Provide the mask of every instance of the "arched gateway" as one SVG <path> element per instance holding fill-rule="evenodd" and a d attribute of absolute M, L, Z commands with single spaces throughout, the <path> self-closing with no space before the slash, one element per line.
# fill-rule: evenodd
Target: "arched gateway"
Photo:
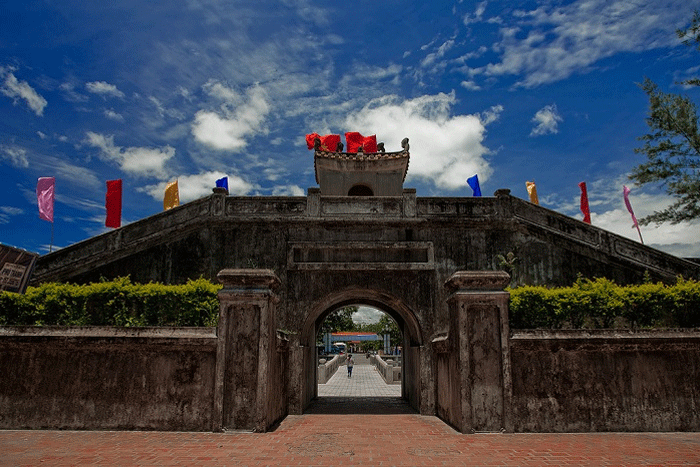
<path fill-rule="evenodd" d="M 403 188 L 409 157 L 407 139 L 399 152 L 347 153 L 316 149 L 314 160 L 319 188 L 310 188 L 306 197 L 233 197 L 220 192 L 40 257 L 34 280 L 85 282 L 126 275 L 139 282 L 179 283 L 198 276 L 222 280 L 220 319 L 213 348 L 210 336 L 185 341 L 185 351 L 197 353 L 198 359 L 181 358 L 178 364 L 192 369 L 173 376 L 176 385 L 198 385 L 191 398 L 173 408 L 170 417 L 188 419 L 195 428 L 266 430 L 286 414 L 301 414 L 316 394 L 316 330 L 326 315 L 344 304 L 365 303 L 386 312 L 400 322 L 403 332 L 402 396 L 421 414 L 436 414 L 462 431 L 531 430 L 530 425 L 552 431 L 580 429 L 575 414 L 568 420 L 565 389 L 552 409 L 551 398 L 539 394 L 558 386 L 537 390 L 538 381 L 528 381 L 528 351 L 543 358 L 543 351 L 529 340 L 509 339 L 506 286 L 512 278 L 498 270 L 497 258 L 510 252 L 521 259 L 512 279 L 514 283 L 569 285 L 578 275 L 605 276 L 622 283 L 641 280 L 646 270 L 654 279 L 700 276 L 699 265 L 661 252 L 514 197 L 506 190 L 498 190 L 492 198 L 417 198 L 415 190 Z M 145 394 L 142 403 L 148 407 L 153 397 Z"/>
<path fill-rule="evenodd" d="M 280 331 L 277 326 L 280 280 L 272 270 L 222 270 L 218 276 L 225 286 L 220 293 L 221 311 L 218 334 L 214 429 L 248 429 L 263 431 L 286 414 L 300 414 L 316 395 L 316 335 L 318 327 L 327 314 L 340 306 L 359 302 L 374 306 L 392 315 L 403 328 L 403 367 L 402 396 L 422 414 L 437 414 L 460 430 L 482 430 L 495 431 L 509 428 L 508 413 L 510 379 L 508 347 L 507 294 L 501 290 L 511 278 L 504 272 L 458 272 L 446 283 L 450 293 L 447 301 L 451 318 L 443 333 L 433 333 L 432 293 L 422 295 L 421 290 L 430 291 L 436 276 L 411 272 L 406 274 L 368 269 L 335 276 L 327 271 L 298 277 L 309 286 L 294 303 L 287 302 L 286 316 L 299 313 L 298 331 Z M 427 332 L 437 336 L 427 345 L 423 338 Z M 353 283 L 344 288 L 339 282 Z"/>

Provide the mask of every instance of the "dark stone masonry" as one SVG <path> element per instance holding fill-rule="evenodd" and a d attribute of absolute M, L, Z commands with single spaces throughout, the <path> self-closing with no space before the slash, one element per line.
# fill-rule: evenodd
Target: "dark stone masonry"
<path fill-rule="evenodd" d="M 222 282 L 220 320 L 216 329 L 0 328 L 0 428 L 135 429 L 214 431 L 233 429 L 264 431 L 289 414 L 301 414 L 317 395 L 316 332 L 323 320 L 333 310 L 351 303 L 375 307 L 394 317 L 403 332 L 402 397 L 421 414 L 436 414 L 461 431 L 700 431 L 700 334 L 694 331 L 630 333 L 603 332 L 509 331 L 507 284 L 569 285 L 578 277 L 606 277 L 622 284 L 641 281 L 646 271 L 655 280 L 672 280 L 678 275 L 700 279 L 700 266 L 509 195 L 509 190 L 500 190 L 491 198 L 422 198 L 402 186 L 408 164 L 408 142 L 403 152 L 382 154 L 315 153 L 318 188 L 309 188 L 307 197 L 233 197 L 219 192 L 40 257 L 33 280 L 84 282 L 129 275 L 134 282 L 182 283 L 201 276 Z M 499 270 L 498 256 L 512 253 L 518 260 L 511 276 Z"/>

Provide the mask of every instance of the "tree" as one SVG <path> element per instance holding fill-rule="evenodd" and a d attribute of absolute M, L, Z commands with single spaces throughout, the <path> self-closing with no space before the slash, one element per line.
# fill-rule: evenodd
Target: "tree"
<path fill-rule="evenodd" d="M 330 332 L 330 333 L 340 331 L 350 331 L 354 330 L 354 324 L 352 318 L 353 314 L 358 311 L 358 306 L 346 306 L 330 313 L 323 322 L 319 330 L 319 334 L 322 340 L 324 334 Z"/>
<path fill-rule="evenodd" d="M 640 220 L 640 224 L 659 223 L 669 221 L 673 224 L 693 219 L 700 218 L 700 136 L 698 116 L 696 106 L 687 96 L 663 93 L 654 82 L 646 77 L 641 87 L 649 97 L 650 106 L 649 115 L 646 120 L 651 132 L 639 139 L 645 143 L 641 148 L 637 148 L 634 152 L 646 154 L 648 161 L 634 168 L 629 177 L 638 185 L 659 182 L 666 186 L 667 193 L 678 198 L 672 205 L 661 211 L 656 212 Z M 676 31 L 683 44 L 700 49 L 700 12 L 696 10 L 690 25 L 687 29 Z M 700 86 L 700 79 L 694 78 L 679 83 L 688 86 Z"/>

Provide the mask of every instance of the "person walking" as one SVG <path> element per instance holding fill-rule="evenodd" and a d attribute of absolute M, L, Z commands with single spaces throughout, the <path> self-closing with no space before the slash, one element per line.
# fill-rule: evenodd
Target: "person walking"
<path fill-rule="evenodd" d="M 350 378 L 352 374 L 352 370 L 354 365 L 354 361 L 351 354 L 348 354 L 347 358 L 347 362 L 348 378 Z"/>

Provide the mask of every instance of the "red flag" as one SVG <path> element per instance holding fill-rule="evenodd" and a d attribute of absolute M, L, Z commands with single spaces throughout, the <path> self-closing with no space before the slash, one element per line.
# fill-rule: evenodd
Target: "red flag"
<path fill-rule="evenodd" d="M 314 149 L 314 142 L 315 138 L 319 138 L 321 142 L 321 150 L 325 151 L 332 152 L 336 151 L 338 143 L 341 141 L 340 135 L 336 134 L 332 134 L 321 136 L 318 133 L 306 134 L 307 149 Z"/>
<path fill-rule="evenodd" d="M 590 224 L 591 222 L 590 212 L 587 191 L 586 182 L 580 182 L 579 185 L 581 192 L 580 205 L 580 209 L 584 216 L 583 222 Z"/>
<path fill-rule="evenodd" d="M 106 206 L 107 214 L 105 224 L 106 227 L 119 228 L 121 224 L 122 196 L 122 179 L 107 181 Z"/>
<path fill-rule="evenodd" d="M 36 191 L 40 219 L 47 220 L 45 221 L 53 222 L 55 189 L 55 177 L 40 177 L 37 184 Z"/>
<path fill-rule="evenodd" d="M 347 145 L 347 153 L 357 153 L 360 146 L 363 146 L 363 153 L 377 153 L 377 148 L 376 135 L 372 135 L 366 137 L 357 132 L 346 132 L 345 134 Z"/>

